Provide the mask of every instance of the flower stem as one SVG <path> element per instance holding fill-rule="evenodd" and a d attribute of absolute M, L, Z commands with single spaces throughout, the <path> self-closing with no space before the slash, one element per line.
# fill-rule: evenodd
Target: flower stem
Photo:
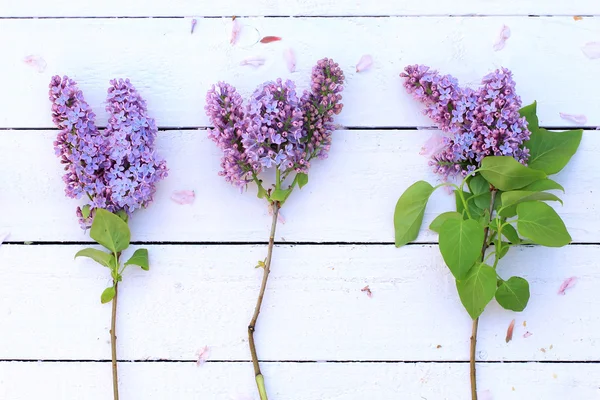
<path fill-rule="evenodd" d="M 470 338 L 470 370 L 471 392 L 471 396 L 472 400 L 477 400 L 476 373 L 476 352 L 477 334 L 479 321 L 479 317 L 473 320 L 472 327 L 472 334 Z M 481 259 L 483 263 L 485 259 L 485 254 L 488 247 L 487 241 L 489 232 L 489 226 L 486 226 L 484 233 L 484 239 L 481 254 Z M 490 223 L 492 219 L 496 194 L 497 190 L 493 187 L 491 188 L 490 213 Z"/>
<path fill-rule="evenodd" d="M 259 315 L 264 295 L 270 270 L 275 233 L 279 210 L 280 206 L 278 202 L 273 202 L 273 216 L 271 229 L 268 248 L 268 253 L 264 265 L 263 277 L 254 313 L 248 327 L 249 344 L 254 370 L 257 386 L 261 400 L 268 400 L 263 376 L 260 369 L 254 338 L 254 334 L 256 325 Z"/>
<path fill-rule="evenodd" d="M 110 332 L 111 338 L 112 368 L 113 386 L 113 390 L 114 400 L 119 400 L 118 385 L 117 363 L 116 342 L 116 316 L 117 308 L 118 286 L 118 281 L 113 281 L 115 292 L 114 297 L 112 301 L 112 307 L 111 328 Z"/>

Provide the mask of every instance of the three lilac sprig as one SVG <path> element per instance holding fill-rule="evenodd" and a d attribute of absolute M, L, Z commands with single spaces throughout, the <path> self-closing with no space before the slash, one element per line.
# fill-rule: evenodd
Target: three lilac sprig
<path fill-rule="evenodd" d="M 475 357 L 479 317 L 489 302 L 494 298 L 505 309 L 522 312 L 530 299 L 529 284 L 523 277 L 502 278 L 497 270 L 500 261 L 512 247 L 525 244 L 559 247 L 569 244 L 571 238 L 561 218 L 545 201 L 562 201 L 548 190 L 564 190 L 561 185 L 547 177 L 563 169 L 577 150 L 582 136 L 582 131 L 551 132 L 539 127 L 536 111 L 536 103 L 522 108 L 510 71 L 503 68 L 483 78 L 481 87 L 477 90 L 459 87 L 457 80 L 448 75 L 443 76 L 425 66 L 408 66 L 400 76 L 405 78 L 404 86 L 416 99 L 426 105 L 425 114 L 431 118 L 442 132 L 441 148 L 434 154 L 430 163 L 445 182 L 435 187 L 424 181 L 418 181 L 407 189 L 398 200 L 394 215 L 396 246 L 400 247 L 417 238 L 429 198 L 435 189 L 444 186 L 453 187 L 456 199 L 456 211 L 442 213 L 434 219 L 429 228 L 439 234 L 439 248 L 445 263 L 455 278 L 457 290 L 462 303 L 473 320 L 470 353 L 471 398 L 477 400 Z M 462 179 L 458 185 L 451 181 L 455 178 Z"/>
<path fill-rule="evenodd" d="M 267 400 L 264 378 L 260 370 L 254 339 L 254 333 L 269 276 L 278 212 L 297 185 L 300 189 L 308 183 L 308 170 L 313 159 L 327 157 L 335 127 L 332 119 L 342 111 L 341 94 L 343 89 L 344 75 L 340 67 L 333 60 L 325 58 L 319 61 L 312 71 L 311 87 L 299 99 L 294 84 L 291 80 L 267 82 L 257 88 L 245 107 L 241 95 L 229 84 L 220 82 L 207 92 L 205 110 L 215 128 L 209 130 L 209 136 L 223 152 L 221 163 L 222 170 L 219 174 L 242 191 L 248 184 L 255 183 L 258 188 L 258 197 L 266 199 L 273 211 L 273 216 L 267 258 L 259 264 L 264 270 L 262 283 L 254 313 L 248 327 L 249 343 L 257 385 L 261 400 Z M 275 168 L 275 181 L 270 187 L 263 184 L 261 173 L 270 168 Z"/>
<path fill-rule="evenodd" d="M 106 248 L 108 252 L 90 248 L 79 251 L 76 255 L 93 259 L 111 271 L 112 285 L 105 289 L 100 297 L 103 304 L 112 301 L 111 338 L 114 400 L 118 400 L 118 386 L 116 346 L 116 317 L 118 285 L 127 266 L 136 265 L 145 270 L 149 269 L 148 250 L 139 248 L 121 267 L 119 260 L 122 252 L 128 248 L 130 243 L 130 232 L 127 222 L 134 210 L 150 205 L 156 190 L 155 184 L 167 176 L 166 162 L 155 153 L 154 145 L 157 129 L 154 119 L 148 117 L 145 102 L 128 80 L 112 80 L 108 90 L 106 110 L 109 114 L 108 126 L 104 131 L 99 131 L 95 124 L 95 115 L 84 99 L 83 94 L 74 81 L 66 77 L 54 76 L 51 81 L 49 95 L 52 106 L 52 119 L 60 130 L 54 145 L 56 155 L 60 158 L 66 172 L 62 179 L 66 185 L 65 193 L 69 197 L 78 199 L 85 196 L 90 203 L 76 209 L 76 214 L 83 229 L 90 228 L 90 237 Z"/>

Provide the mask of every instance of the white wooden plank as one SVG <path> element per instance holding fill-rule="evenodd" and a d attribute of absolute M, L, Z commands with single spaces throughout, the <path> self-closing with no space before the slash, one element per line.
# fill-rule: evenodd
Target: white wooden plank
<path fill-rule="evenodd" d="M 322 57 L 332 57 L 344 68 L 347 78 L 344 100 L 345 108 L 338 120 L 341 125 L 365 127 L 428 126 L 432 123 L 421 114 L 422 108 L 404 90 L 399 74 L 407 64 L 424 63 L 454 75 L 466 85 L 477 85 L 481 78 L 495 68 L 505 66 L 514 70 L 518 90 L 526 104 L 538 99 L 542 125 L 562 126 L 571 124 L 559 118 L 559 112 L 588 115 L 588 126 L 600 126 L 599 97 L 598 62 L 585 57 L 580 48 L 588 42 L 596 41 L 600 32 L 600 19 L 591 17 L 578 22 L 569 17 L 535 18 L 520 17 L 459 18 L 435 17 L 427 18 L 245 18 L 241 44 L 232 48 L 229 43 L 230 19 L 199 19 L 194 35 L 190 34 L 190 19 L 86 19 L 0 20 L 0 52 L 3 56 L 2 75 L 11 77 L 3 85 L 4 93 L 19 93 L 0 97 L 0 127 L 52 127 L 47 91 L 51 74 L 67 74 L 78 80 L 88 100 L 97 113 L 99 124 L 105 124 L 107 118 L 103 110 L 108 81 L 115 77 L 130 77 L 148 101 L 150 110 L 160 126 L 188 127 L 207 126 L 209 122 L 203 111 L 206 90 L 215 82 L 226 79 L 247 96 L 261 83 L 278 77 L 293 78 L 301 88 L 307 88 L 312 66 Z M 504 23 L 510 27 L 512 35 L 503 51 L 495 52 L 493 46 Z M 373 55 L 375 64 L 372 70 L 358 74 L 353 71 L 359 59 L 365 52 Z M 282 54 L 286 47 L 292 47 L 297 55 L 297 73 L 288 73 Z M 32 54 L 42 56 L 47 63 L 46 72 L 40 73 L 23 62 L 23 58 Z M 239 66 L 240 61 L 252 55 L 263 55 L 267 60 L 266 65 L 257 69 Z M 249 45 L 265 35 L 279 35 L 285 39 L 279 43 Z"/>
<path fill-rule="evenodd" d="M 330 16 L 377 15 L 481 15 L 550 15 L 554 14 L 575 15 L 585 15 L 600 14 L 599 4 L 593 0 L 575 0 L 570 2 L 531 0 L 461 0 L 449 2 L 441 2 L 434 0 L 427 0 L 416 2 L 406 0 L 396 1 L 340 0 L 257 0 L 249 1 L 239 0 L 219 2 L 212 2 L 208 0 L 180 0 L 173 2 L 165 2 L 157 0 L 136 0 L 121 2 L 115 0 L 95 1 L 56 0 L 51 3 L 41 0 L 31 0 L 27 2 L 20 2 L 16 0 L 4 0 L 5 4 L 0 10 L 0 16 L 57 16 L 61 17 L 70 16 L 197 16 L 266 15 L 274 16 L 307 15 L 317 16 L 326 15 Z"/>
<path fill-rule="evenodd" d="M 467 361 L 471 323 L 457 296 L 454 281 L 443 263 L 436 246 L 420 245 L 397 249 L 392 246 L 326 246 L 279 246 L 275 249 L 273 267 L 256 335 L 259 357 L 264 360 L 391 361 Z M 152 269 L 148 273 L 137 269 L 127 270 L 120 288 L 117 332 L 120 360 L 164 359 L 195 360 L 197 350 L 209 345 L 212 360 L 249 360 L 246 331 L 260 284 L 261 271 L 253 267 L 266 255 L 266 246 L 149 246 Z M 100 292 L 110 283 L 108 271 L 88 260 L 72 260 L 80 246 L 31 246 L 3 245 L 0 249 L 0 294 L 1 342 L 0 359 L 102 360 L 110 357 L 109 329 L 111 306 L 99 303 Z M 494 301 L 481 317 L 478 356 L 481 361 L 599 361 L 594 349 L 600 342 L 600 301 L 595 290 L 600 283 L 597 261 L 600 256 L 600 246 L 568 246 L 561 249 L 526 248 L 513 250 L 500 264 L 499 272 L 504 278 L 520 274 L 530 281 L 532 297 L 524 313 L 505 312 Z M 571 276 L 578 277 L 577 285 L 562 296 L 556 294 L 564 279 Z M 506 330 L 513 317 L 517 320 L 512 343 L 505 343 Z M 367 285 L 372 289 L 372 299 L 360 290 Z M 523 338 L 527 330 L 532 336 Z"/>
<path fill-rule="evenodd" d="M 302 190 L 294 192 L 282 211 L 287 223 L 277 226 L 276 240 L 297 241 L 393 242 L 393 213 L 396 202 L 403 191 L 416 180 L 424 179 L 434 183 L 437 178 L 431 171 L 427 158 L 418 154 L 421 147 L 431 134 L 427 131 L 339 131 L 334 134 L 333 146 L 329 159 L 313 163 L 310 175 L 310 183 Z M 137 241 L 183 241 L 187 242 L 224 241 L 267 241 L 270 224 L 266 203 L 255 196 L 255 186 L 242 194 L 218 175 L 220 154 L 217 148 L 206 136 L 206 131 L 161 131 L 158 141 L 159 152 L 167 159 L 171 175 L 159 185 L 156 200 L 148 209 L 137 212 L 132 219 L 133 238 Z M 0 230 L 11 231 L 10 241 L 90 241 L 88 234 L 79 228 L 75 214 L 76 205 L 85 203 L 65 198 L 61 165 L 51 149 L 56 132 L 6 131 L 1 133 L 3 154 L 0 160 L 0 170 L 7 171 L 1 178 L 0 210 L 4 210 L 0 223 Z M 600 150 L 600 136 L 593 132 L 586 132 L 579 151 L 570 164 L 556 179 L 565 186 L 564 206 L 556 205 L 575 242 L 598 242 L 600 238 L 598 230 L 600 215 L 596 199 L 598 190 L 597 155 Z M 436 215 L 453 207 L 453 197 L 440 189 L 430 200 L 419 241 L 436 242 L 437 235 L 425 228 Z M 197 197 L 193 205 L 180 206 L 169 199 L 173 191 L 184 189 L 195 190 Z"/>
<path fill-rule="evenodd" d="M 393 400 L 401 399 L 462 400 L 469 398 L 468 364 L 394 364 L 276 363 L 263 365 L 269 396 L 281 400 L 360 400 L 364 399 Z M 182 400 L 200 399 L 205 400 L 251 400 L 258 399 L 250 363 L 209 363 L 199 367 L 191 363 L 126 363 L 120 365 L 120 398 L 124 400 L 148 399 L 153 400 L 173 399 Z M 600 364 L 519 364 L 481 364 L 478 368 L 480 398 L 505 400 L 512 399 L 542 399 L 547 400 L 580 399 L 590 400 L 599 398 L 597 378 L 600 373 Z M 110 363 L 15 363 L 1 362 L 0 367 L 0 393 L 7 400 L 53 399 L 70 400 L 112 398 Z"/>

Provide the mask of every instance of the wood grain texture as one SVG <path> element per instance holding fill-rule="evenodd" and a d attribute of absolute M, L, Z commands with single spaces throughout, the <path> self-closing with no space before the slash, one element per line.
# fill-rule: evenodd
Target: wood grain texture
<path fill-rule="evenodd" d="M 286 245 L 275 248 L 271 275 L 256 335 L 261 360 L 352 361 L 467 361 L 471 321 L 458 299 L 454 281 L 439 254 L 437 246 L 417 245 L 397 249 L 393 246 Z M 121 360 L 194 360 L 199 349 L 209 345 L 212 360 L 249 360 L 246 331 L 260 283 L 261 271 L 253 267 L 266 256 L 266 246 L 189 246 L 149 246 L 151 269 L 148 273 L 132 267 L 125 272 L 119 291 L 118 353 Z M 0 317 L 3 328 L 0 332 L 0 343 L 11 343 L 0 347 L 0 359 L 59 360 L 105 360 L 110 356 L 109 339 L 110 305 L 100 305 L 100 294 L 110 280 L 106 269 L 86 259 L 73 260 L 73 256 L 82 246 L 34 245 L 3 245 L 0 249 L 0 263 L 2 267 Z M 500 276 L 521 275 L 530 281 L 532 297 L 526 310 L 521 313 L 508 312 L 492 302 L 481 318 L 477 357 L 482 361 L 600 361 L 597 352 L 590 351 L 600 343 L 600 301 L 595 290 L 600 284 L 600 272 L 597 267 L 600 246 L 571 245 L 561 249 L 523 248 L 512 250 L 499 266 Z M 562 282 L 571 275 L 578 278 L 576 285 L 563 296 L 556 294 Z M 507 328 L 513 318 L 517 320 L 512 343 L 505 342 Z M 361 291 L 367 284 L 372 289 L 372 299 Z M 527 338 L 522 337 L 527 330 L 534 334 Z"/>
<path fill-rule="evenodd" d="M 51 75 L 67 74 L 78 81 L 93 109 L 97 111 L 99 125 L 105 125 L 107 118 L 103 111 L 108 81 L 116 77 L 129 77 L 147 100 L 151 114 L 162 127 L 196 127 L 210 125 L 203 111 L 206 90 L 219 80 L 229 81 L 247 96 L 262 82 L 279 77 L 295 79 L 300 89 L 307 88 L 311 69 L 317 60 L 326 56 L 338 61 L 348 75 L 344 97 L 345 109 L 336 121 L 346 127 L 403 127 L 430 126 L 431 122 L 421 114 L 422 108 L 404 91 L 399 74 L 407 64 L 423 63 L 455 76 L 465 85 L 476 86 L 484 75 L 503 65 L 514 71 L 518 91 L 526 104 L 538 99 L 540 122 L 547 126 L 567 126 L 573 124 L 559 118 L 559 112 L 588 115 L 587 126 L 600 126 L 599 104 L 600 80 L 591 78 L 598 73 L 598 62 L 585 57 L 580 47 L 589 42 L 596 41 L 600 32 L 600 18 L 586 18 L 578 22 L 570 17 L 488 17 L 430 18 L 409 17 L 405 18 L 243 18 L 244 26 L 240 43 L 233 48 L 230 44 L 230 19 L 199 19 L 194 35 L 190 34 L 190 19 L 86 19 L 0 20 L 0 53 L 3 57 L 4 91 L 13 95 L 0 96 L 0 127 L 52 127 L 47 91 Z M 493 45 L 504 23 L 510 27 L 512 34 L 503 51 L 494 52 Z M 370 71 L 355 73 L 355 65 L 364 53 L 370 53 L 376 62 Z M 42 74 L 23 62 L 24 56 L 39 55 L 48 63 Z M 288 72 L 282 52 L 292 46 L 297 56 L 297 73 Z M 259 68 L 238 65 L 244 58 L 258 55 L 266 57 L 266 64 Z M 284 41 L 268 44 L 252 44 L 265 34 L 282 36 Z"/>
<path fill-rule="evenodd" d="M 313 162 L 309 184 L 292 195 L 282 211 L 286 221 L 277 227 L 277 241 L 334 242 L 393 242 L 393 214 L 395 205 L 402 192 L 416 180 L 422 179 L 434 182 L 438 179 L 431 171 L 426 157 L 419 155 L 419 150 L 431 135 L 431 131 L 335 131 L 331 153 L 327 160 Z M 131 221 L 133 241 L 214 242 L 267 242 L 270 220 L 265 201 L 257 198 L 254 184 L 243 194 L 218 176 L 220 153 L 208 138 L 205 130 L 160 132 L 157 144 L 159 152 L 166 158 L 170 170 L 168 178 L 159 184 L 155 202 L 147 209 L 135 213 Z M 0 159 L 0 169 L 12 173 L 4 175 L 0 199 L 0 210 L 12 210 L 1 217 L 0 230 L 11 231 L 10 241 L 90 241 L 89 235 L 79 228 L 75 214 L 76 206 L 86 202 L 65 198 L 61 164 L 51 149 L 57 131 L 5 131 L 0 134 L 5 153 Z M 566 194 L 558 193 L 564 200 L 564 206 L 555 205 L 566 224 L 575 242 L 599 242 L 600 211 L 597 203 L 598 177 L 593 173 L 600 148 L 600 135 L 586 131 L 579 151 L 565 170 L 554 177 L 566 188 Z M 441 189 L 432 195 L 418 242 L 437 242 L 437 235 L 426 228 L 437 214 L 454 208 L 454 198 Z M 195 190 L 196 199 L 193 205 L 179 205 L 169 199 L 174 190 Z"/>
<path fill-rule="evenodd" d="M 262 366 L 270 396 L 280 400 L 360 400 L 365 399 L 388 400 L 463 400 L 468 398 L 468 364 L 423 363 L 391 364 L 386 363 L 346 364 L 324 363 L 269 363 Z M 160 363 L 125 363 L 120 365 L 121 399 L 126 400 L 202 399 L 207 400 L 257 400 L 251 363 L 208 363 L 198 368 L 194 363 Z M 599 397 L 597 378 L 600 373 L 600 365 L 596 364 L 479 364 L 479 378 L 480 398 L 506 400 L 543 399 L 570 399 L 593 400 Z M 11 400 L 51 399 L 70 400 L 110 398 L 110 363 L 13 363 L 1 362 L 0 370 L 0 395 Z"/>
<path fill-rule="evenodd" d="M 394 1 L 344 0 L 256 0 L 252 1 L 236 0 L 213 2 L 206 0 L 180 0 L 168 2 L 157 0 L 133 0 L 125 2 L 114 0 L 97 1 L 56 0 L 51 3 L 43 0 L 31 0 L 27 2 L 21 2 L 17 0 L 4 0 L 4 4 L 0 11 L 0 16 L 54 16 L 58 17 L 73 16 L 81 17 L 114 16 L 217 16 L 250 15 L 286 16 L 303 15 L 321 16 L 388 15 L 499 15 L 600 15 L 600 6 L 595 0 L 553 1 L 527 0 L 459 0 L 450 2 L 431 0 L 417 2 L 405 0 Z"/>

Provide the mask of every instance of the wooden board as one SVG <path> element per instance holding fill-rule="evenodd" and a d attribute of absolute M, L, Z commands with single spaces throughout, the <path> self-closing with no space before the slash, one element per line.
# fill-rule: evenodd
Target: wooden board
<path fill-rule="evenodd" d="M 313 162 L 308 186 L 294 192 L 282 211 L 286 223 L 278 226 L 276 236 L 278 241 L 299 242 L 393 242 L 393 214 L 395 205 L 402 192 L 415 181 L 421 179 L 435 182 L 439 179 L 431 171 L 426 157 L 419 155 L 420 149 L 431 135 L 430 131 L 352 131 L 335 131 L 332 150 L 327 160 Z M 157 148 L 167 160 L 170 170 L 169 177 L 159 184 L 155 202 L 147 209 L 136 213 L 132 219 L 133 240 L 162 242 L 267 242 L 270 223 L 266 202 L 256 198 L 256 188 L 252 186 L 242 194 L 218 175 L 220 154 L 215 145 L 207 138 L 205 130 L 160 132 Z M 56 131 L 7 131 L 0 133 L 6 149 L 0 163 L 9 174 L 4 175 L 4 189 L 0 191 L 0 209 L 9 210 L 0 221 L 0 230 L 12 232 L 9 241 L 90 241 L 89 235 L 79 228 L 75 214 L 76 205 L 85 203 L 65 198 L 61 166 L 52 149 Z M 592 174 L 600 147 L 600 135 L 586 131 L 579 152 L 568 167 L 555 178 L 565 186 L 566 194 L 558 193 L 564 200 L 564 206 L 555 205 L 566 224 L 575 242 L 598 242 L 599 210 L 597 201 L 598 177 Z M 454 208 L 454 198 L 442 189 L 433 194 L 418 242 L 437 242 L 437 235 L 426 228 L 438 213 Z M 193 205 L 178 205 L 169 199 L 174 190 L 195 190 L 196 199 Z"/>
<path fill-rule="evenodd" d="M 47 93 L 50 76 L 67 74 L 79 81 L 87 99 L 98 115 L 98 123 L 105 125 L 107 118 L 103 110 L 109 79 L 129 77 L 147 100 L 151 113 L 162 127 L 197 127 L 210 125 L 203 109 L 206 91 L 219 80 L 229 81 L 247 96 L 262 82 L 280 77 L 294 79 L 300 89 L 308 88 L 311 69 L 318 59 L 329 56 L 340 63 L 346 73 L 345 108 L 337 121 L 345 127 L 412 127 L 433 125 L 421 114 L 422 108 L 404 90 L 399 74 L 407 64 L 426 64 L 457 77 L 465 85 L 477 86 L 484 75 L 501 66 L 513 69 L 518 89 L 526 105 L 538 99 L 541 124 L 549 126 L 568 126 L 575 125 L 560 118 L 559 112 L 588 115 L 587 127 L 600 126 L 599 101 L 600 81 L 592 78 L 598 73 L 598 61 L 586 58 L 581 49 L 586 43 L 597 41 L 600 34 L 600 19 L 591 17 L 577 22 L 570 17 L 535 18 L 519 17 L 501 17 L 479 18 L 409 17 L 400 18 L 250 18 L 242 20 L 244 26 L 239 44 L 233 48 L 229 43 L 231 26 L 228 19 L 200 19 L 194 33 L 190 34 L 190 19 L 84 19 L 0 20 L 0 50 L 3 57 L 2 72 L 11 78 L 4 82 L 4 92 L 19 94 L 0 96 L 0 127 L 53 127 Z M 496 52 L 492 48 L 504 24 L 511 28 L 511 36 L 503 50 Z M 371 70 L 357 74 L 354 67 L 363 54 L 371 54 L 376 62 Z M 31 54 L 41 56 L 48 65 L 41 74 L 22 61 Z M 297 72 L 290 73 L 283 58 L 283 50 L 292 47 L 297 57 Z M 263 67 L 240 66 L 240 61 L 251 56 L 264 56 L 267 62 Z M 264 35 L 279 35 L 285 40 L 269 44 L 253 44 Z"/>

